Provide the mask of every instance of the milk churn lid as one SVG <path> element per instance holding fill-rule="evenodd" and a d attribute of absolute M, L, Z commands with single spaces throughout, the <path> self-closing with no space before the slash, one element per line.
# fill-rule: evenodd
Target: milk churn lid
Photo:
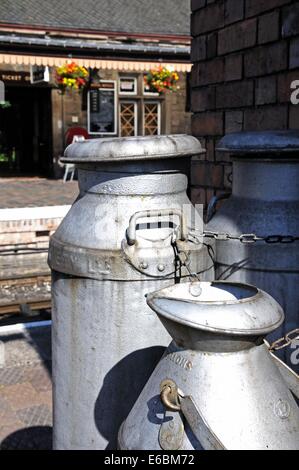
<path fill-rule="evenodd" d="M 216 150 L 218 151 L 245 156 L 249 154 L 262 155 L 266 153 L 274 157 L 278 155 L 280 156 L 290 157 L 290 153 L 294 157 L 297 152 L 299 160 L 299 130 L 283 130 L 281 131 L 268 131 L 242 132 L 229 134 L 222 138 L 219 142 Z"/>
<path fill-rule="evenodd" d="M 279 327 L 284 319 L 284 313 L 279 304 L 268 294 L 250 285 L 228 282 L 217 281 L 213 282 L 182 283 L 174 285 L 147 295 L 147 304 L 160 316 L 180 324 L 200 330 L 237 335 L 265 335 Z"/>
<path fill-rule="evenodd" d="M 73 143 L 66 148 L 64 156 L 61 161 L 65 163 L 84 163 L 138 160 L 149 160 L 192 156 L 200 154 L 205 152 L 200 143 L 196 138 L 188 135 L 163 135 L 161 136 L 145 136 L 131 137 L 109 138 L 91 139 Z"/>

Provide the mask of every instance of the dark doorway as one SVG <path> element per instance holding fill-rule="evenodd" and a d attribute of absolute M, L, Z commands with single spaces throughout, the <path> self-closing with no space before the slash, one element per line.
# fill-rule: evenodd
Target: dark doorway
<path fill-rule="evenodd" d="M 10 175 L 52 176 L 52 145 L 51 106 L 51 89 L 31 86 L 25 87 L 21 87 L 7 86 L 5 92 L 5 99 L 8 103 L 8 107 L 0 107 L 0 172 L 1 176 Z"/>

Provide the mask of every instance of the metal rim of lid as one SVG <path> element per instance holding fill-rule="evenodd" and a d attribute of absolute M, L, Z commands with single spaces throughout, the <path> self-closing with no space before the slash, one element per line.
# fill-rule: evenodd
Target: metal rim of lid
<path fill-rule="evenodd" d="M 92 163 L 149 160 L 164 159 L 184 157 L 190 157 L 201 154 L 205 152 L 198 139 L 192 136 L 184 134 L 176 135 L 145 136 L 131 137 L 119 137 L 95 139 L 90 139 L 70 144 L 66 149 L 63 157 L 60 159 L 62 163 Z"/>
<path fill-rule="evenodd" d="M 277 329 L 284 321 L 284 313 L 280 305 L 267 293 L 251 285 L 226 281 L 212 281 L 208 282 L 200 282 L 203 284 L 210 284 L 216 287 L 218 285 L 224 285 L 246 289 L 250 288 L 255 289 L 255 294 L 240 300 L 228 301 L 201 301 L 196 297 L 192 300 L 183 299 L 172 294 L 181 286 L 189 287 L 192 282 L 172 285 L 147 295 L 147 304 L 160 316 L 177 323 L 198 330 L 224 334 L 250 336 L 265 335 Z M 171 309 L 167 308 L 161 306 L 161 299 L 169 302 L 172 306 L 177 307 L 178 302 L 181 302 L 181 312 L 171 312 Z M 271 315 L 267 320 L 263 321 L 263 316 L 265 319 L 265 301 L 271 310 Z M 243 328 L 239 325 L 243 320 L 244 322 Z M 250 317 L 249 322 L 250 326 L 245 325 Z M 227 321 L 229 316 L 232 321 Z M 241 322 L 235 321 L 241 319 Z M 226 315 L 225 311 L 230 314 Z M 239 314 L 239 318 L 235 317 Z"/>
<path fill-rule="evenodd" d="M 261 155 L 263 158 L 267 153 L 271 159 L 271 154 L 285 158 L 289 157 L 294 158 L 297 152 L 299 158 L 299 130 L 290 130 L 270 131 L 239 132 L 226 135 L 218 143 L 216 150 L 220 152 L 225 152 L 244 157 L 254 154 L 256 156 Z"/>

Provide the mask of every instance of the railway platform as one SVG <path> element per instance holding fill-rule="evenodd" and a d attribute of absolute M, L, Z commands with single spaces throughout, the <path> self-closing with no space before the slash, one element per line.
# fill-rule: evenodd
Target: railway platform
<path fill-rule="evenodd" d="M 50 321 L 43 321 L 50 318 L 50 273 L 47 263 L 47 256 L 49 237 L 56 229 L 78 194 L 78 181 L 64 183 L 60 180 L 53 180 L 35 177 L 7 178 L 0 178 L 0 450 L 35 449 L 47 450 L 52 448 L 52 395 L 51 372 L 51 330 Z"/>
<path fill-rule="evenodd" d="M 78 194 L 78 186 L 77 181 L 68 181 L 64 184 L 62 180 L 57 180 L 35 177 L 13 177 L 1 178 L 0 176 L 0 209 L 34 207 L 35 207 L 70 205 L 76 198 Z"/>
<path fill-rule="evenodd" d="M 45 450 L 52 449 L 52 395 L 51 372 L 51 331 L 50 322 L 22 324 L 0 327 L 0 450 L 28 450 L 32 449 Z"/>
<path fill-rule="evenodd" d="M 78 194 L 78 183 L 74 181 L 64 183 L 60 180 L 53 180 L 34 177 L 28 178 L 0 178 L 0 326 L 4 315 L 9 314 L 28 312 L 50 307 L 50 273 L 47 263 L 47 257 L 49 238 L 55 231 Z"/>

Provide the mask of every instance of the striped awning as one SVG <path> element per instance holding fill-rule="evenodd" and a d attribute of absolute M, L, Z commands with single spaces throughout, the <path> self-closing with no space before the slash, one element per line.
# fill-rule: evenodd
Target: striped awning
<path fill-rule="evenodd" d="M 191 63 L 156 62 L 138 61 L 135 59 L 134 61 L 122 60 L 111 60 L 87 58 L 52 57 L 48 56 L 20 55 L 12 54 L 0 54 L 0 63 L 12 65 L 41 65 L 53 67 L 54 66 L 61 66 L 67 62 L 76 61 L 77 64 L 81 66 L 95 68 L 105 70 L 132 71 L 140 72 L 144 71 L 148 71 L 160 65 L 173 68 L 176 72 L 189 72 L 191 69 Z"/>

